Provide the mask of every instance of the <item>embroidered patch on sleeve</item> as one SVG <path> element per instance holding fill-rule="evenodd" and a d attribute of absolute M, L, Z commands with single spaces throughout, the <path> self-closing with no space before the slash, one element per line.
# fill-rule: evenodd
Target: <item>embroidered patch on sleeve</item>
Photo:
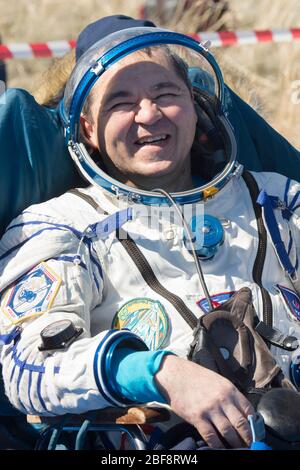
<path fill-rule="evenodd" d="M 39 316 L 49 310 L 56 296 L 61 283 L 61 279 L 46 263 L 42 262 L 26 274 L 10 287 L 4 296 L 1 303 L 1 310 L 12 323 L 16 324 L 35 316 Z"/>

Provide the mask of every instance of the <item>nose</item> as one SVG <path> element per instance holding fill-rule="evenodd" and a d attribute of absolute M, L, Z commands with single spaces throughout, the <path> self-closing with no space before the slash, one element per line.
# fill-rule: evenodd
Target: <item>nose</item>
<path fill-rule="evenodd" d="M 136 112 L 135 117 L 135 122 L 139 124 L 144 124 L 151 125 L 158 121 L 162 117 L 162 113 L 160 109 L 157 105 L 156 103 L 149 99 L 142 99 L 139 104 L 139 106 Z"/>

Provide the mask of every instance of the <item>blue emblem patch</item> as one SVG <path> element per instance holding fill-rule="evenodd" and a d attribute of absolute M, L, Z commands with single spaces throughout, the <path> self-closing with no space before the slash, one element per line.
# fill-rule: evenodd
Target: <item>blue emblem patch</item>
<path fill-rule="evenodd" d="M 235 291 L 231 291 L 229 292 L 225 292 L 216 294 L 211 296 L 211 299 L 213 307 L 216 308 L 223 304 L 235 294 Z M 206 298 L 203 298 L 197 302 L 197 305 L 201 308 L 204 313 L 208 313 L 209 311 L 209 306 Z"/>
<path fill-rule="evenodd" d="M 292 290 L 286 287 L 277 284 L 277 287 L 282 297 L 289 309 L 289 311 L 292 315 L 292 318 L 297 320 L 300 321 L 300 299 L 298 295 Z"/>
<path fill-rule="evenodd" d="M 4 297 L 1 304 L 1 308 L 4 313 L 13 324 L 17 324 L 26 319 L 45 313 L 50 307 L 58 291 L 61 281 L 60 277 L 55 273 L 44 263 L 40 263 L 9 288 Z"/>

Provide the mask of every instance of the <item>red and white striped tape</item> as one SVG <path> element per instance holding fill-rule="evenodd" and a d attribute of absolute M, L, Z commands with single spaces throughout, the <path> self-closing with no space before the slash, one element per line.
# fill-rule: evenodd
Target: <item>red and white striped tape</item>
<path fill-rule="evenodd" d="M 0 44 L 0 59 L 16 59 L 39 58 L 58 57 L 63 55 L 70 50 L 76 46 L 76 40 L 71 40 L 69 41 L 51 41 L 44 43 L 13 43 L 5 45 Z"/>
<path fill-rule="evenodd" d="M 222 47 L 230 45 L 240 45 L 255 44 L 261 42 L 290 42 L 300 39 L 300 28 L 293 28 L 289 29 L 283 29 L 261 30 L 260 31 L 254 30 L 244 30 L 233 32 L 229 31 L 215 32 L 200 32 L 192 37 L 202 42 L 206 41 L 210 41 L 212 47 Z"/>
<path fill-rule="evenodd" d="M 229 31 L 215 32 L 201 32 L 190 35 L 201 42 L 211 41 L 211 47 L 222 47 L 232 45 L 240 45 L 255 44 L 261 42 L 291 42 L 296 40 L 300 40 L 300 28 L 292 28 L 288 29 L 254 30 L 244 30 L 233 32 Z M 19 43 L 3 45 L 0 44 L 0 60 L 16 58 L 20 59 L 44 57 L 58 57 L 63 55 L 76 45 L 76 40 L 68 41 L 51 41 L 44 43 Z"/>

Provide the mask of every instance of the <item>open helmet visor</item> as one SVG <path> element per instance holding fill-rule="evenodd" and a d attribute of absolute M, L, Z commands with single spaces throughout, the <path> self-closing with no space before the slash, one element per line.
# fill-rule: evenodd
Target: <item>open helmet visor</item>
<path fill-rule="evenodd" d="M 65 134 L 71 155 L 83 175 L 93 184 L 98 185 L 114 194 L 125 194 L 133 200 L 146 204 L 157 204 L 166 203 L 165 198 L 161 195 L 148 191 L 132 188 L 112 178 L 95 163 L 87 151 L 80 137 L 80 117 L 87 99 L 96 83 L 101 87 L 101 79 L 107 70 L 113 68 L 116 63 L 120 66 L 127 56 L 138 51 L 154 51 L 160 47 L 171 57 L 171 61 L 176 69 L 179 63 L 178 74 L 182 73 L 182 63 L 186 69 L 188 85 L 193 86 L 203 103 L 209 107 L 209 114 L 213 115 L 217 122 L 223 140 L 225 157 L 224 163 L 218 169 L 208 182 L 200 187 L 191 190 L 172 194 L 178 203 L 195 202 L 202 199 L 206 192 L 213 187 L 216 191 L 224 185 L 233 169 L 236 156 L 236 144 L 231 128 L 225 116 L 226 106 L 222 74 L 214 58 L 210 53 L 207 48 L 189 36 L 157 28 L 144 27 L 121 30 L 102 39 L 85 52 L 76 65 L 67 84 L 60 110 L 65 129 Z M 101 126 L 101 116 L 99 116 L 99 126 Z"/>

